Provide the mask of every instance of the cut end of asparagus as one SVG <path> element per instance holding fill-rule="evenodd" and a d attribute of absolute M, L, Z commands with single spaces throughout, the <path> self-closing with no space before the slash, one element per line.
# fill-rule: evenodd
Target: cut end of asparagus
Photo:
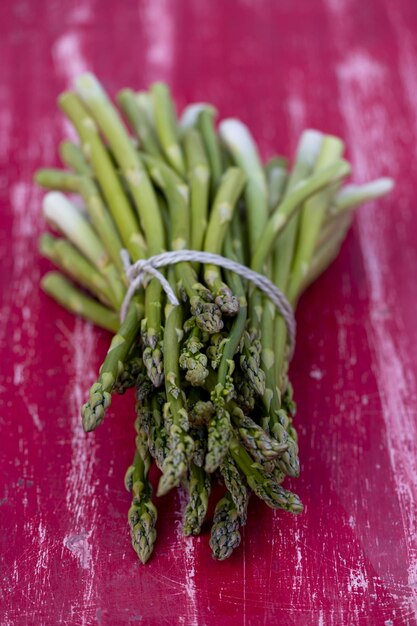
<path fill-rule="evenodd" d="M 184 109 L 180 122 L 180 127 L 182 131 L 186 131 L 188 129 L 196 126 L 198 121 L 199 116 L 202 111 L 208 111 L 214 118 L 217 114 L 217 110 L 211 105 L 207 103 L 195 103 L 188 106 Z"/>
<path fill-rule="evenodd" d="M 299 158 L 305 162 L 307 166 L 312 167 L 316 161 L 322 145 L 324 135 L 319 131 L 311 129 L 307 129 L 302 134 L 299 143 L 297 153 Z"/>
<path fill-rule="evenodd" d="M 263 172 L 257 148 L 253 138 L 247 126 L 237 119 L 233 118 L 229 118 L 221 122 L 219 126 L 219 133 L 221 138 L 232 153 L 242 155 L 246 164 L 245 173 L 252 165 L 255 174 L 260 168 Z M 241 166 L 243 164 L 238 161 Z"/>
<path fill-rule="evenodd" d="M 91 97 L 107 98 L 103 89 L 100 83 L 94 75 L 88 72 L 86 72 L 78 77 L 75 81 L 76 90 L 80 93 L 81 97 L 87 93 Z"/>
<path fill-rule="evenodd" d="M 331 213 L 336 213 L 340 210 L 353 208 L 359 204 L 382 197 L 391 192 L 394 188 L 394 182 L 392 178 L 378 178 L 378 179 L 363 185 L 354 185 L 356 184 L 347 185 L 341 189 L 335 198 L 335 206 Z"/>

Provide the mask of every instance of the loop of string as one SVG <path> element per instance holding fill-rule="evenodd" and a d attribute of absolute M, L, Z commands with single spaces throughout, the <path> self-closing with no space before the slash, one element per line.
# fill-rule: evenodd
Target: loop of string
<path fill-rule="evenodd" d="M 168 281 L 158 269 L 166 266 L 183 262 L 193 262 L 214 265 L 233 272 L 250 281 L 268 297 L 282 315 L 287 329 L 291 357 L 295 346 L 296 324 L 292 308 L 285 296 L 275 284 L 265 276 L 241 264 L 223 256 L 203 251 L 190 250 L 168 251 L 136 262 L 132 264 L 127 250 L 122 250 L 121 255 L 125 271 L 129 284 L 120 312 L 121 323 L 125 319 L 130 302 L 135 292 L 144 286 L 145 280 L 150 276 L 156 278 L 160 283 L 167 296 L 170 303 L 176 307 L 180 304 L 173 290 Z"/>

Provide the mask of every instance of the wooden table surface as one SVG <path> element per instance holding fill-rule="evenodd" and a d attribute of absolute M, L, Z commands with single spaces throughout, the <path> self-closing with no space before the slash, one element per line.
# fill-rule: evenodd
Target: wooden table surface
<path fill-rule="evenodd" d="M 417 294 L 417 4 L 415 0 L 169 0 L 108 1 L 6 0 L 0 3 L 0 300 L 0 375 L 1 479 L 0 483 L 1 625 L 183 625 L 398 626 L 417 624 L 417 331 L 416 316 Z M 180 536 L 181 496 L 170 494 L 159 501 L 158 541 L 152 561 L 141 567 L 131 549 L 126 520 L 129 498 L 123 487 L 123 475 L 133 456 L 133 396 L 116 400 L 109 418 L 95 434 L 83 434 L 78 411 L 105 353 L 109 335 L 66 313 L 39 291 L 38 281 L 49 265 L 38 257 L 37 240 L 44 227 L 40 209 L 42 193 L 31 181 L 35 168 L 58 163 L 57 142 L 72 132 L 57 111 L 54 99 L 86 68 L 96 73 L 112 94 L 126 85 L 142 89 L 158 78 L 169 82 L 179 106 L 198 99 L 215 103 L 222 117 L 235 114 L 250 126 L 266 158 L 274 153 L 293 154 L 300 132 L 308 126 L 345 137 L 357 182 L 384 175 L 395 177 L 396 189 L 388 198 L 362 207 L 338 260 L 304 296 L 297 311 L 298 343 L 291 371 L 298 405 L 302 473 L 291 485 L 305 502 L 305 513 L 296 518 L 252 503 L 241 547 L 226 563 L 211 560 L 207 533 L 195 539 Z"/>

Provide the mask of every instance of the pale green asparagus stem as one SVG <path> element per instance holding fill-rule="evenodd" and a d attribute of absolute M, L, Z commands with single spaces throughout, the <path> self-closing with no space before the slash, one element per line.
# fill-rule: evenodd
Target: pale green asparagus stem
<path fill-rule="evenodd" d="M 97 186 L 89 176 L 72 174 L 73 173 L 52 169 L 41 169 L 36 173 L 35 178 L 36 182 L 42 186 L 51 189 L 57 189 L 72 192 L 78 192 L 83 198 L 93 226 L 115 266 L 122 275 L 124 271 L 122 262 L 120 256 L 120 252 L 123 246 L 113 220 L 107 210 L 104 204 Z M 123 297 L 123 292 L 117 295 Z"/>
<path fill-rule="evenodd" d="M 118 114 L 101 85 L 92 74 L 84 74 L 77 79 L 76 88 L 82 99 L 88 107 L 107 140 L 115 158 L 120 167 L 128 186 L 133 199 L 142 225 L 144 230 L 150 254 L 156 254 L 162 251 L 164 247 L 164 230 L 155 193 L 146 171 Z"/>
<path fill-rule="evenodd" d="M 338 191 L 328 212 L 328 216 L 337 215 L 341 212 L 348 211 L 366 202 L 374 200 L 387 194 L 394 188 L 394 181 L 390 178 L 381 178 L 371 182 L 360 185 L 347 185 L 339 191 Z"/>
<path fill-rule="evenodd" d="M 245 182 L 245 178 L 241 169 L 236 167 L 231 167 L 226 172 L 223 177 L 215 197 L 212 207 L 204 241 L 204 251 L 217 254 L 221 254 L 225 237 L 231 221 L 238 200 L 243 190 Z M 214 293 L 216 297 L 216 302 L 220 307 L 222 313 L 232 315 L 236 314 L 239 308 L 238 300 L 234 297 L 229 287 L 222 281 L 220 267 L 208 264 L 204 268 L 204 278 L 206 283 Z"/>
<path fill-rule="evenodd" d="M 340 224 L 340 228 L 319 247 L 313 256 L 310 263 L 308 272 L 300 286 L 297 297 L 313 282 L 323 273 L 336 257 L 340 249 L 342 243 L 345 237 L 351 221 L 346 219 L 344 224 Z"/>
<path fill-rule="evenodd" d="M 308 267 L 315 248 L 320 229 L 325 218 L 326 212 L 337 190 L 337 185 L 329 185 L 314 196 L 307 200 L 301 211 L 298 236 L 287 294 L 291 302 L 294 302 L 301 283 L 308 271 Z M 342 156 L 344 145 L 342 141 L 332 136 L 325 136 L 322 145 L 314 170 L 316 174 L 324 171 Z"/>
<path fill-rule="evenodd" d="M 268 256 L 277 236 L 281 233 L 297 210 L 302 206 L 303 202 L 328 185 L 335 183 L 344 178 L 350 173 L 351 169 L 349 164 L 343 160 L 337 160 L 331 165 L 313 175 L 306 180 L 299 183 L 294 189 L 280 205 L 269 219 L 265 228 L 260 238 L 257 249 L 252 259 L 251 267 L 256 271 L 262 271 L 264 262 Z"/>
<path fill-rule="evenodd" d="M 245 199 L 246 215 L 249 232 L 250 248 L 252 255 L 255 253 L 268 219 L 268 206 L 266 178 L 258 152 L 257 147 L 247 127 L 237 119 L 229 119 L 222 121 L 219 127 L 220 136 L 231 154 L 234 161 L 243 171 L 246 177 L 247 183 L 245 190 Z"/>
<path fill-rule="evenodd" d="M 286 159 L 282 157 L 274 157 L 269 160 L 264 169 L 266 178 L 267 186 L 268 207 L 270 212 L 272 212 L 278 204 L 284 194 L 286 185 L 288 181 L 288 164 Z"/>
<path fill-rule="evenodd" d="M 120 306 L 124 292 L 117 270 L 111 261 L 107 252 L 101 241 L 91 226 L 89 222 L 75 205 L 69 201 L 65 195 L 59 192 L 54 191 L 46 194 L 43 200 L 43 212 L 45 219 L 67 237 L 106 279 L 114 295 L 115 304 Z"/>
<path fill-rule="evenodd" d="M 56 238 L 48 233 L 44 233 L 41 237 L 39 243 L 39 247 L 41 254 L 50 260 L 74 280 L 87 289 L 105 304 L 117 310 L 117 302 L 114 301 L 114 297 L 109 286 L 104 278 L 95 268 L 70 242 L 63 238 Z"/>
<path fill-rule="evenodd" d="M 81 316 L 90 321 L 96 325 L 113 332 L 117 331 L 119 324 L 118 315 L 80 291 L 59 272 L 49 272 L 41 279 L 41 286 L 43 290 L 65 308 L 71 312 Z"/>
<path fill-rule="evenodd" d="M 46 194 L 43 200 L 43 214 L 48 223 L 65 235 L 100 272 L 108 262 L 108 255 L 101 242 L 85 217 L 77 207 L 73 203 L 69 201 L 65 195 L 59 192 L 52 191 Z"/>
<path fill-rule="evenodd" d="M 288 180 L 284 196 L 284 200 L 290 195 L 299 183 L 311 176 L 316 161 L 323 141 L 323 134 L 313 130 L 305 130 L 301 136 L 298 146 L 295 162 Z M 296 213 L 278 237 L 274 247 L 272 277 L 275 284 L 281 291 L 286 292 L 294 251 L 298 226 L 298 217 Z M 273 412 L 272 421 L 277 418 L 273 416 L 280 404 L 278 394 L 282 389 L 282 383 L 283 365 L 285 356 L 287 333 L 285 323 L 281 316 L 275 313 L 273 346 L 269 346 L 274 351 L 274 366 L 272 375 L 275 382 L 267 385 L 272 392 Z M 277 387 L 276 393 L 274 385 Z"/>
<path fill-rule="evenodd" d="M 185 176 L 186 170 L 184 158 L 179 141 L 179 136 L 177 122 L 174 107 L 168 87 L 164 84 L 159 82 L 151 85 L 151 92 L 155 122 L 157 132 L 159 140 L 168 162 L 179 175 Z"/>
<path fill-rule="evenodd" d="M 117 333 L 113 338 L 105 359 L 100 369 L 100 374 L 98 380 L 90 389 L 89 400 L 82 408 L 83 426 L 86 432 L 93 430 L 101 423 L 104 418 L 106 409 L 110 406 L 111 400 L 111 394 L 118 377 L 124 366 L 124 362 L 129 353 L 133 343 L 137 336 L 141 319 L 143 315 L 143 307 L 137 297 L 132 300 L 125 320 L 119 328 Z"/>
<path fill-rule="evenodd" d="M 70 141 L 62 141 L 59 147 L 59 152 L 62 162 L 73 170 L 76 174 L 83 175 L 92 176 L 92 172 L 91 167 L 87 161 L 80 147 L 72 142 Z"/>
<path fill-rule="evenodd" d="M 198 113 L 197 120 L 198 128 L 202 136 L 210 167 L 211 177 L 210 181 L 211 187 L 211 197 L 213 198 L 217 190 L 223 170 L 223 160 L 218 137 L 215 128 L 214 122 L 217 112 L 212 106 L 202 106 Z"/>
<path fill-rule="evenodd" d="M 201 250 L 207 226 L 208 203 L 210 184 L 210 171 L 209 164 L 201 137 L 198 131 L 191 128 L 185 132 L 183 140 L 187 165 L 190 190 L 191 227 L 190 242 L 190 248 L 196 250 Z"/>
<path fill-rule="evenodd" d="M 131 128 L 140 142 L 139 145 L 146 153 L 159 159 L 163 159 L 162 153 L 152 127 L 142 109 L 139 105 L 136 95 L 131 89 L 124 89 L 118 93 L 117 98 L 120 107 L 127 119 Z"/>
<path fill-rule="evenodd" d="M 110 147 L 126 181 L 146 236 L 148 251 L 150 255 L 161 253 L 165 246 L 165 239 L 164 228 L 155 192 L 147 173 L 119 116 L 101 85 L 93 75 L 85 74 L 76 80 L 76 87 L 81 97 L 91 111 L 95 119 L 108 141 Z M 154 380 L 155 386 L 159 386 L 162 382 L 158 364 L 155 370 L 153 366 L 155 361 L 161 361 L 159 344 L 161 340 L 161 287 L 159 282 L 155 279 L 150 282 L 145 294 L 145 307 L 146 331 L 142 334 L 150 355 L 146 362 L 153 364 L 147 371 L 152 375 L 153 371 L 159 371 Z"/>
<path fill-rule="evenodd" d="M 41 186 L 53 190 L 58 190 L 75 193 L 79 191 L 79 185 L 80 179 L 79 175 L 63 170 L 51 168 L 44 168 L 37 171 L 34 178 L 35 182 Z"/>
<path fill-rule="evenodd" d="M 115 169 L 112 161 L 99 136 L 96 124 L 75 93 L 68 92 L 61 95 L 59 99 L 59 106 L 66 114 L 76 129 L 82 142 L 83 150 L 92 166 L 96 177 L 125 247 L 128 249 L 133 261 L 146 256 L 146 243 L 140 230 L 138 222 L 134 215 L 131 207 Z"/>

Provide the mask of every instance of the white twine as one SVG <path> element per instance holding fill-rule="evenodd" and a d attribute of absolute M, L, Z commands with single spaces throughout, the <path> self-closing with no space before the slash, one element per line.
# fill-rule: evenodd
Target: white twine
<path fill-rule="evenodd" d="M 170 303 L 176 307 L 180 304 L 168 281 L 157 268 L 163 267 L 182 262 L 192 262 L 215 265 L 235 273 L 250 281 L 264 293 L 265 293 L 281 314 L 286 325 L 290 347 L 291 356 L 295 347 L 296 324 L 292 307 L 284 295 L 276 285 L 265 276 L 241 264 L 223 256 L 207 252 L 192 250 L 168 251 L 136 262 L 132 264 L 127 250 L 123 249 L 121 255 L 125 271 L 129 284 L 120 312 L 121 323 L 125 320 L 128 308 L 134 293 L 143 286 L 147 275 L 155 278 L 159 281 L 167 296 Z"/>

